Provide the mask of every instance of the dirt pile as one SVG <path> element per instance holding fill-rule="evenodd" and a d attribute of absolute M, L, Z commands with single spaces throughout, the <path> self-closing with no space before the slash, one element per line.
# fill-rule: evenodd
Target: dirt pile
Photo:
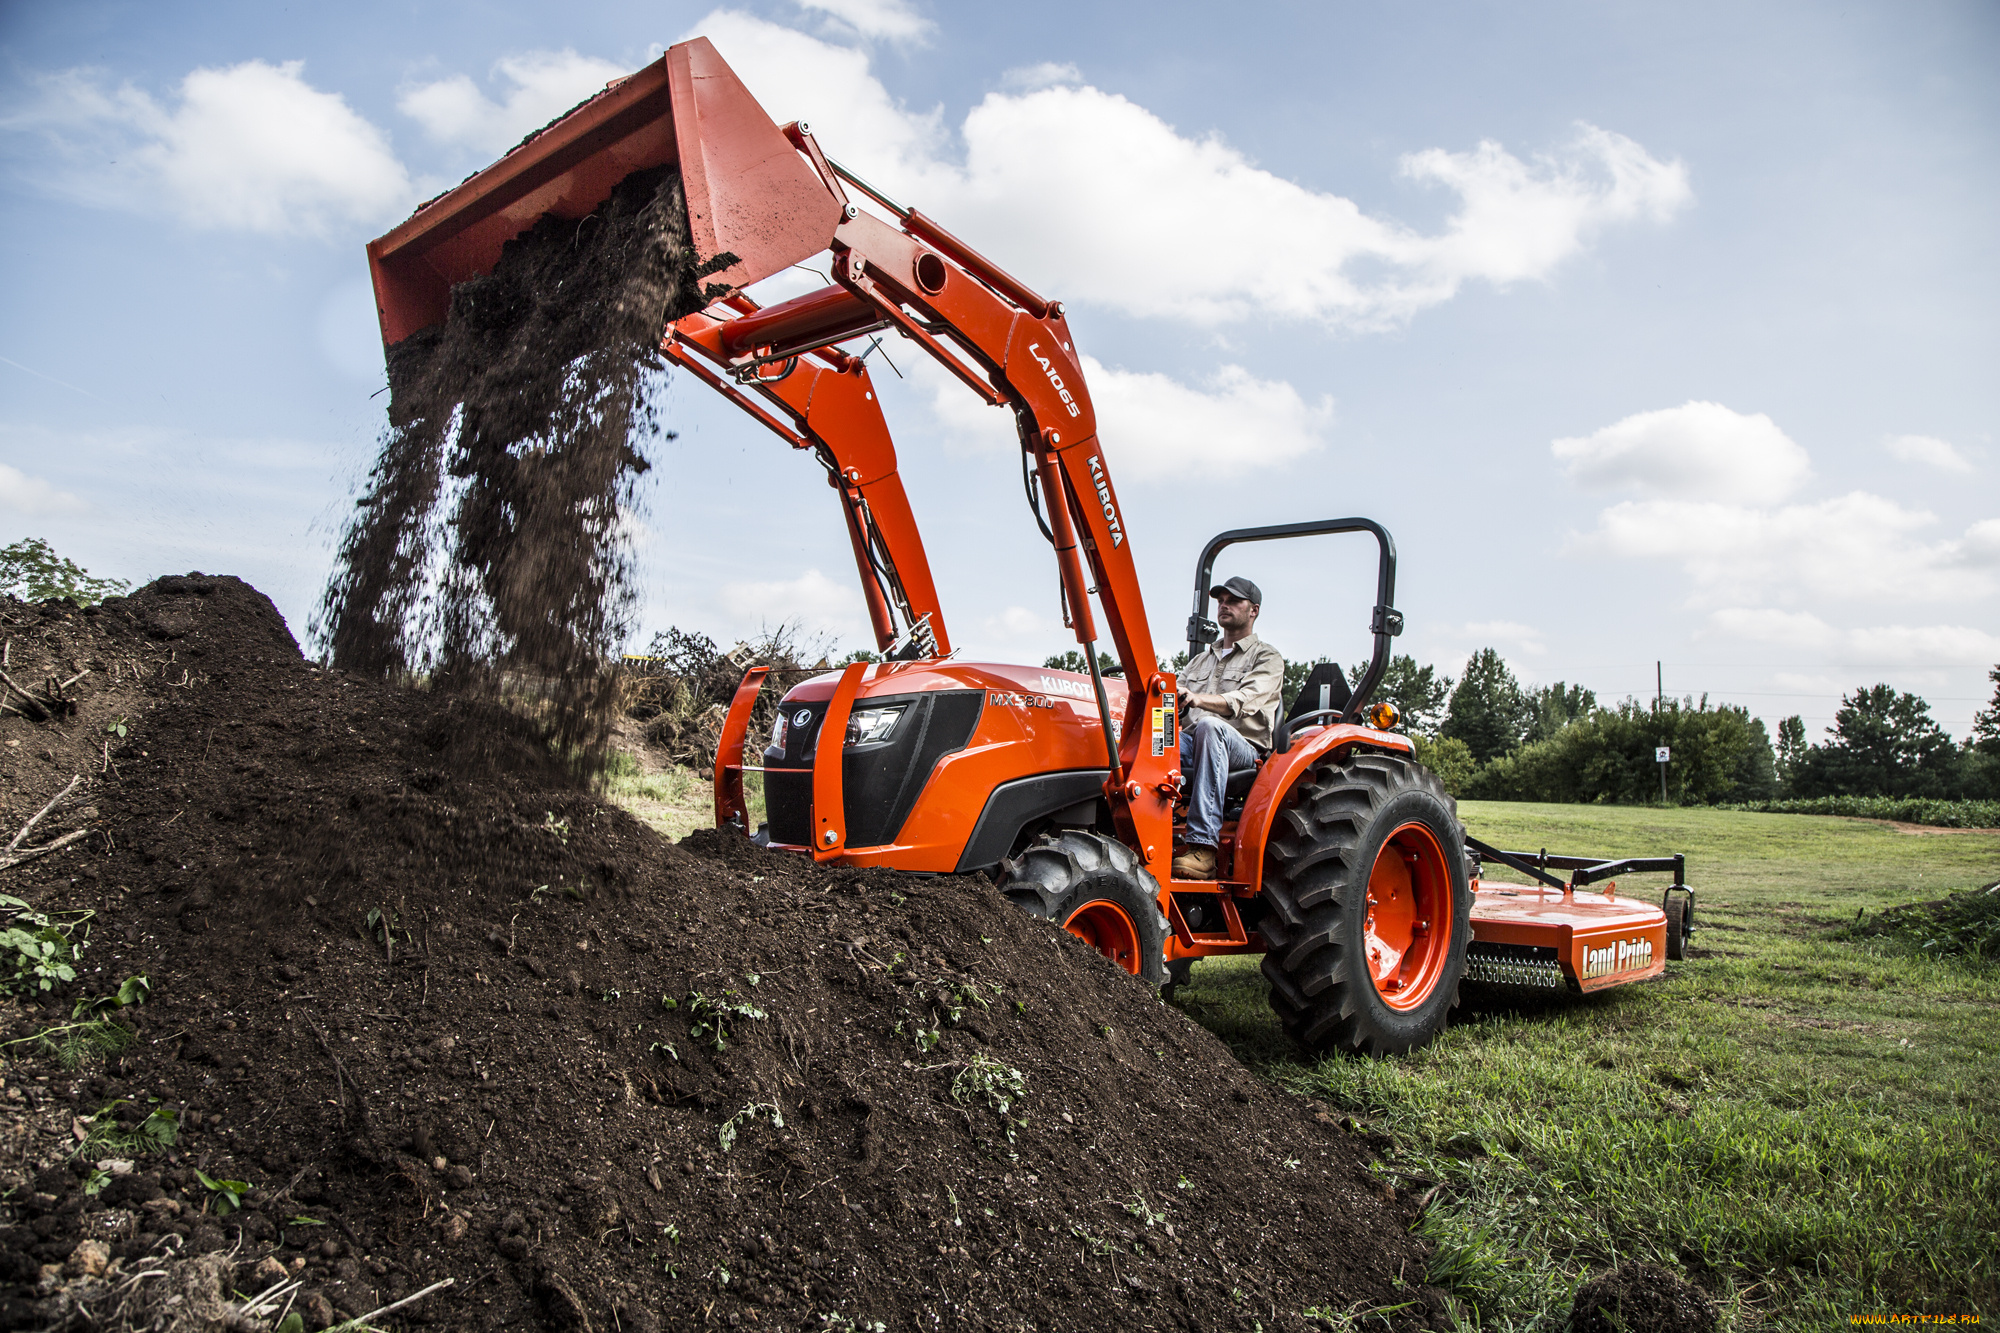
<path fill-rule="evenodd" d="M 563 751 L 588 757 L 606 741 L 610 663 L 630 630 L 629 554 L 620 534 L 639 477 L 649 466 L 641 448 L 661 432 L 653 399 L 663 366 L 657 345 L 665 323 L 703 305 L 678 172 L 662 167 L 627 177 L 597 211 L 578 222 L 548 217 L 506 245 L 492 274 L 453 286 L 447 320 L 390 348 L 390 423 L 323 603 L 320 628 L 337 667 L 370 674 L 420 673 L 459 692 L 476 692 L 501 673 L 540 681 L 549 704 L 542 720 Z"/>
<path fill-rule="evenodd" d="M 675 846 L 576 787 L 521 724 L 498 709 L 305 664 L 267 601 L 240 581 L 193 576 L 162 581 L 95 614 L 0 605 L 14 651 L 95 664 L 70 719 L 1 718 L 11 785 L 53 790 L 89 761 L 87 840 L 10 870 L 4 888 L 43 909 L 95 908 L 82 979 L 56 1000 L 12 1011 L 14 1038 L 67 1019 L 73 995 L 109 995 L 130 974 L 151 979 L 151 1002 L 122 1011 L 137 1041 L 71 1072 L 19 1045 L 3 1070 L 8 1181 L 0 1208 L 4 1327 L 139 1327 L 170 1314 L 166 1272 L 203 1257 L 186 1286 L 257 1293 L 282 1282 L 310 1328 L 453 1281 L 390 1319 L 447 1328 L 1081 1329 L 1309 1329 L 1316 1313 L 1394 1306 L 1398 1328 L 1434 1321 L 1410 1209 L 1370 1173 L 1368 1145 L 1246 1074 L 1211 1036 L 1050 924 L 1019 914 L 982 881 L 824 868 L 710 832 Z M 144 1151 L 163 1113 L 179 1116 L 170 1150 Z M 201 1178 L 249 1184 L 235 1213 Z"/>
<path fill-rule="evenodd" d="M 1598 1275 L 1579 1289 L 1573 1304 L 1570 1325 L 1571 1333 L 1714 1333 L 1719 1317 L 1714 1303 L 1704 1292 L 1663 1267 L 1641 1262 L 1628 1262 Z"/>

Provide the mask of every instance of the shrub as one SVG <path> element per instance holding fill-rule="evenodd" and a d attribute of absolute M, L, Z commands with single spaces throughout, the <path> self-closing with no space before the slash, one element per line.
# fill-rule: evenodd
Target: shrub
<path fill-rule="evenodd" d="M 1417 735 L 1412 737 L 1417 761 L 1436 773 L 1451 796 L 1458 797 L 1465 793 L 1478 767 L 1470 749 L 1464 741 L 1454 738 L 1431 739 Z"/>
<path fill-rule="evenodd" d="M 1757 812 L 1837 816 L 1886 820 L 1951 828 L 2000 828 L 2000 800 L 1950 800 L 1864 796 L 1828 796 L 1824 797 L 1768 800 L 1732 804 L 1723 808 Z"/>
<path fill-rule="evenodd" d="M 773 669 L 752 713 L 745 749 L 750 756 L 760 755 L 777 714 L 778 701 L 786 690 L 814 672 L 832 669 L 828 659 L 829 645 L 819 641 L 801 642 L 798 627 L 785 623 L 725 652 L 706 636 L 673 628 L 654 636 L 646 654 L 627 657 L 621 677 L 622 708 L 629 717 L 645 723 L 647 739 L 665 751 L 673 763 L 700 771 L 711 769 L 726 713 L 746 670 L 759 664 Z"/>
<path fill-rule="evenodd" d="M 1669 799 L 1682 804 L 1710 804 L 1725 800 L 1766 799 L 1774 794 L 1776 782 L 1771 746 L 1763 724 L 1738 705 L 1709 706 L 1705 695 L 1698 703 L 1690 699 L 1652 705 L 1628 699 L 1613 709 L 1601 708 L 1552 735 L 1483 766 L 1471 778 L 1464 793 L 1472 798 L 1580 803 L 1651 803 L 1659 801 L 1660 770 L 1653 757 L 1656 745 L 1671 746 L 1672 758 L 1667 773 Z"/>

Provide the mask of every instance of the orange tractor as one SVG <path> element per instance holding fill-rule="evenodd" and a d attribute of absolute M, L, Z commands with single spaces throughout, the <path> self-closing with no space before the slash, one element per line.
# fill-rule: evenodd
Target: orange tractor
<path fill-rule="evenodd" d="M 1387 531 L 1363 518 L 1226 531 L 1201 552 L 1186 639 L 1191 654 L 1218 637 L 1203 600 L 1216 555 L 1231 543 L 1346 533 L 1372 534 L 1380 552 L 1371 662 L 1352 687 L 1331 662 L 1314 668 L 1256 766 L 1231 773 L 1217 880 L 1177 881 L 1170 872 L 1183 797 L 1177 681 L 1156 655 L 1126 528 L 1065 312 L 920 212 L 903 206 L 824 154 L 805 124 L 775 125 L 705 39 L 693 40 L 601 93 L 369 246 L 385 343 L 443 320 L 452 285 L 491 270 L 503 244 L 547 214 L 583 218 L 631 172 L 676 164 L 711 305 L 664 330 L 664 353 L 825 468 L 840 503 L 883 661 L 814 677 L 787 691 L 762 760 L 768 846 L 826 862 L 934 873 L 986 873 L 1022 908 L 1056 922 L 1150 984 L 1184 979 L 1194 958 L 1258 953 L 1284 1028 L 1307 1048 L 1380 1053 L 1409 1050 L 1440 1032 L 1462 981 L 1591 990 L 1657 976 L 1693 930 L 1680 857 L 1612 862 L 1502 852 L 1468 838 L 1440 781 L 1416 761 L 1391 704 L 1369 704 L 1402 621 L 1393 607 L 1395 551 Z M 1055 555 L 1065 611 L 1089 672 L 958 661 L 865 360 L 842 345 L 887 330 L 907 337 L 1019 426 L 1026 498 Z M 724 730 L 714 773 L 716 822 L 747 831 L 742 764 L 751 710 L 768 672 L 745 675 Z M 754 282 L 827 252 L 833 285 L 767 308 L 742 293 Z M 1611 875 L 1670 870 L 1675 878 L 1660 905 L 1613 895 Z M 1532 881 L 1527 886 L 1482 881 L 1481 860 L 1502 862 Z M 1100 611 L 1122 671 L 1097 669 Z"/>

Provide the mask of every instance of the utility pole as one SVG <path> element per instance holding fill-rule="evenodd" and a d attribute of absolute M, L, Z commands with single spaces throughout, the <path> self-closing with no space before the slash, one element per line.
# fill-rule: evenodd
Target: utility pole
<path fill-rule="evenodd" d="M 1664 744 L 1656 746 L 1656 761 L 1659 766 L 1663 807 L 1668 803 L 1667 772 L 1667 765 L 1670 760 L 1670 747 Z M 1655 711 L 1656 719 L 1660 718 L 1663 712 L 1663 663 L 1656 658 L 1656 704 Z"/>

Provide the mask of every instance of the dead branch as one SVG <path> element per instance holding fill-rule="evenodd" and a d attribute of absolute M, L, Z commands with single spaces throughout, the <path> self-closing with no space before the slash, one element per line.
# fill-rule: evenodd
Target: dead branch
<path fill-rule="evenodd" d="M 0 679 L 33 708 L 38 716 L 38 720 L 51 720 L 53 715 L 46 704 L 40 699 L 22 686 L 11 676 L 4 669 L 0 669 Z"/>
<path fill-rule="evenodd" d="M 76 774 L 71 781 L 27 821 L 7 845 L 3 852 L 10 853 L 15 851 L 35 825 L 80 784 L 81 776 Z"/>
<path fill-rule="evenodd" d="M 4 870 L 47 853 L 57 850 L 87 836 L 90 830 L 80 829 L 66 834 L 52 842 L 16 853 L 0 853 L 0 870 Z"/>
<path fill-rule="evenodd" d="M 88 829 L 75 830 L 49 843 L 20 851 L 22 843 L 37 824 L 81 783 L 81 775 L 75 775 L 70 782 L 27 821 L 0 853 L 0 870 L 7 869 L 26 861 L 59 849 L 87 836 Z"/>

